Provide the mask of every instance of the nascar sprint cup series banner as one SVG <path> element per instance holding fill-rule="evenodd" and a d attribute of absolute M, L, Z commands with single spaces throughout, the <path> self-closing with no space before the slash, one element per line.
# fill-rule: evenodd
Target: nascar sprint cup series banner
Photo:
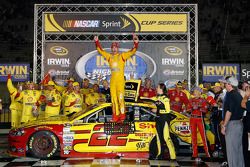
<path fill-rule="evenodd" d="M 186 33 L 188 25 L 188 15 L 185 13 L 111 13 L 95 13 L 93 16 L 93 13 L 47 13 L 44 15 L 45 23 L 45 32 L 55 32 L 59 33 L 70 32 L 179 32 Z"/>
<path fill-rule="evenodd" d="M 84 78 L 88 78 L 91 82 L 95 82 L 99 78 L 102 80 L 106 79 L 109 80 L 111 73 L 108 62 L 96 50 L 94 41 L 92 42 L 75 42 L 45 43 L 45 52 L 43 61 L 44 73 L 52 72 L 58 80 L 63 80 L 71 76 L 75 77 L 79 82 Z M 187 43 L 183 42 L 157 42 L 150 43 L 148 42 L 140 42 L 136 54 L 127 60 L 125 66 L 125 73 L 126 79 L 130 79 L 131 75 L 135 79 L 147 77 L 152 77 L 154 81 L 159 82 L 159 81 L 163 82 L 171 80 L 180 80 L 187 79 L 188 73 L 188 58 Z M 125 52 L 133 47 L 133 42 L 120 42 L 120 52 Z M 100 41 L 105 51 L 110 52 L 111 42 L 104 42 Z"/>

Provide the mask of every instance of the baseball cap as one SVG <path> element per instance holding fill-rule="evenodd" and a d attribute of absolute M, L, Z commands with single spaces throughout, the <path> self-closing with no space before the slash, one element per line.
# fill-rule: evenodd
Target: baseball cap
<path fill-rule="evenodd" d="M 75 78 L 71 77 L 66 81 L 69 82 L 74 82 L 74 79 Z"/>
<path fill-rule="evenodd" d="M 180 81 L 179 80 L 176 84 L 177 87 L 182 87 L 182 82 Z"/>
<path fill-rule="evenodd" d="M 211 87 L 211 88 L 220 87 L 221 86 L 219 82 L 217 82 L 212 86 Z"/>
<path fill-rule="evenodd" d="M 220 82 L 226 83 L 231 85 L 237 87 L 239 83 L 237 79 L 235 77 L 231 76 L 232 77 L 229 77 L 223 80 L 220 80 Z"/>
<path fill-rule="evenodd" d="M 79 86 L 79 83 L 78 82 L 74 82 L 73 85 L 74 86 Z"/>
<path fill-rule="evenodd" d="M 207 88 L 205 88 L 203 84 L 199 84 L 199 88 L 201 88 L 203 90 L 207 90 Z"/>
<path fill-rule="evenodd" d="M 53 81 L 49 81 L 47 85 L 50 86 L 55 86 L 55 83 Z"/>

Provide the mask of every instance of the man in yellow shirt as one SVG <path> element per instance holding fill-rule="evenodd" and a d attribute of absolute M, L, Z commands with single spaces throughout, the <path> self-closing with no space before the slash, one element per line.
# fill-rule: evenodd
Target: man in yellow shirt
<path fill-rule="evenodd" d="M 139 40 L 137 36 L 133 34 L 134 46 L 131 50 L 121 53 L 119 53 L 119 45 L 117 42 L 113 42 L 111 46 L 111 53 L 109 53 L 102 49 L 101 45 L 99 41 L 98 36 L 95 36 L 94 40 L 96 45 L 97 51 L 106 59 L 109 64 L 111 71 L 110 89 L 111 93 L 112 111 L 113 112 L 112 119 L 113 122 L 123 121 L 125 118 L 125 112 L 124 91 L 125 93 L 124 86 L 125 86 L 124 71 L 125 63 L 127 59 L 134 55 L 138 47 Z"/>
<path fill-rule="evenodd" d="M 45 113 L 45 117 L 55 116 L 59 115 L 60 111 L 61 101 L 61 96 L 59 92 L 55 88 L 55 83 L 53 81 L 49 81 L 47 85 L 48 94 L 47 92 L 46 97 L 46 101 L 45 99 L 46 104 Z"/>
<path fill-rule="evenodd" d="M 18 127 L 20 124 L 20 120 L 22 113 L 22 104 L 21 102 L 16 100 L 15 98 L 22 90 L 22 85 L 19 84 L 16 89 L 16 87 L 14 87 L 14 86 L 11 79 L 11 75 L 9 74 L 8 73 L 7 86 L 8 90 L 9 90 L 11 101 L 10 108 L 9 106 L 11 113 L 11 126 L 14 127 Z"/>
<path fill-rule="evenodd" d="M 64 113 L 66 115 L 67 115 L 77 112 L 82 111 L 83 103 L 83 96 L 80 92 L 80 87 L 78 82 L 74 82 L 73 85 L 73 91 L 66 96 L 65 100 L 65 104 L 64 104 L 67 109 Z"/>
<path fill-rule="evenodd" d="M 93 87 L 93 91 L 95 92 L 86 95 L 85 103 L 89 106 L 90 105 L 96 104 L 100 102 L 104 102 L 105 100 L 105 95 L 101 93 L 99 93 L 99 86 L 98 84 L 94 84 Z"/>
<path fill-rule="evenodd" d="M 35 120 L 37 118 L 38 114 L 38 106 L 37 108 L 38 101 L 40 97 L 41 93 L 41 91 L 37 90 L 35 90 L 35 83 L 31 82 L 27 82 L 26 84 L 27 90 L 22 91 L 20 94 L 20 96 L 16 96 L 15 100 L 22 100 L 23 106 L 23 110 L 21 118 L 21 123 L 24 123 Z"/>

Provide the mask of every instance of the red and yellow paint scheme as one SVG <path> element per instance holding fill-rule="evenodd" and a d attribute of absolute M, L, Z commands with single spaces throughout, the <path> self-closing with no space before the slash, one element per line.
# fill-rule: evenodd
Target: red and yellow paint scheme
<path fill-rule="evenodd" d="M 91 106 L 82 111 L 69 116 L 56 116 L 29 122 L 19 127 L 19 128 L 10 130 L 9 135 L 9 154 L 15 156 L 25 156 L 29 155 L 41 158 L 49 158 L 54 156 L 69 157 L 83 157 L 110 158 L 119 156 L 122 157 L 127 157 L 148 158 L 150 145 L 152 140 L 155 136 L 156 132 L 155 123 L 155 114 L 151 110 L 156 107 L 153 103 L 147 102 L 126 102 L 126 119 L 124 123 L 114 123 L 109 121 L 112 119 L 111 103 L 104 103 Z M 191 137 L 189 123 L 189 118 L 172 110 L 173 119 L 170 123 L 170 132 L 180 141 L 189 144 L 191 143 Z M 207 135 L 210 144 L 214 144 L 213 135 L 211 136 Z M 198 136 L 198 141 L 199 145 L 203 144 Z"/>
<path fill-rule="evenodd" d="M 43 158 L 48 158 L 57 155 L 58 151 L 61 157 L 115 157 L 119 156 L 130 157 L 141 157 L 145 158 L 148 157 L 149 147 L 150 142 L 155 135 L 156 131 L 155 129 L 154 114 L 149 111 L 138 111 L 142 108 L 151 108 L 155 106 L 153 104 L 133 103 L 126 103 L 128 110 L 133 107 L 133 113 L 127 115 L 131 121 L 120 123 L 112 123 L 108 121 L 112 118 L 112 113 L 108 114 L 111 110 L 111 103 L 104 103 L 102 104 L 94 105 L 81 112 L 76 113 L 69 117 L 65 116 L 50 117 L 50 118 L 42 120 L 37 120 L 23 125 L 17 129 L 12 129 L 9 133 L 9 154 L 16 156 L 27 156 L 27 154 L 31 154 L 33 156 Z M 141 118 L 146 120 L 144 121 L 140 120 Z M 147 118 L 143 118 L 145 114 Z"/>

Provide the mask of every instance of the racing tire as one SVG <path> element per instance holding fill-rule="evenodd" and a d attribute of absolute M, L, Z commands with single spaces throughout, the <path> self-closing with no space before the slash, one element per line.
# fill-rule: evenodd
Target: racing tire
<path fill-rule="evenodd" d="M 59 147 L 59 141 L 57 137 L 51 132 L 47 131 L 39 131 L 31 136 L 28 143 L 28 152 L 34 157 L 45 159 L 48 159 L 53 157 L 58 153 Z"/>

